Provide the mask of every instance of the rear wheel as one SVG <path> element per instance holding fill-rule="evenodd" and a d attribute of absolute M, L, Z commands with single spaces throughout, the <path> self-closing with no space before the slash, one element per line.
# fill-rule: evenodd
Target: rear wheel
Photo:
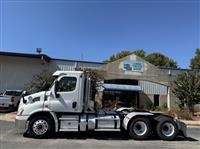
<path fill-rule="evenodd" d="M 39 138 L 43 138 L 47 137 L 51 134 L 52 130 L 52 126 L 51 119 L 45 116 L 38 116 L 40 117 L 36 117 L 30 120 L 29 127 L 29 133 L 32 137 Z"/>
<path fill-rule="evenodd" d="M 130 125 L 129 128 L 129 133 L 130 137 L 137 140 L 141 140 L 146 139 L 148 138 L 150 134 L 152 129 L 151 126 L 150 120 L 147 118 L 137 118 L 133 120 L 133 122 L 132 120 Z"/>
<path fill-rule="evenodd" d="M 166 118 L 162 118 L 158 124 L 156 130 L 159 137 L 164 140 L 172 140 L 176 138 L 178 133 L 178 129 L 177 124 L 172 120 L 174 119 Z"/>

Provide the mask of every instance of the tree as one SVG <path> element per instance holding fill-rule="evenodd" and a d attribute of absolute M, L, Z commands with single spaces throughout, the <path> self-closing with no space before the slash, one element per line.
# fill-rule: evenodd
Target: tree
<path fill-rule="evenodd" d="M 112 54 L 114 55 L 110 56 L 108 60 L 105 61 L 107 62 L 112 62 L 127 56 L 133 53 L 130 51 L 122 51 L 116 54 Z"/>
<path fill-rule="evenodd" d="M 139 57 L 144 58 L 146 57 L 146 55 L 145 51 L 141 49 L 142 50 L 136 50 L 132 52 Z"/>
<path fill-rule="evenodd" d="M 199 73 L 198 73 L 194 71 L 190 71 L 192 72 L 188 72 L 180 73 L 177 77 L 177 78 L 174 82 L 172 91 L 177 98 L 178 98 L 180 102 L 179 105 L 180 108 L 183 108 L 185 104 L 190 112 L 190 113 L 194 113 L 193 112 L 194 105 L 199 103 L 200 101 L 200 77 Z"/>
<path fill-rule="evenodd" d="M 150 55 L 146 55 L 145 51 L 141 49 L 133 51 L 122 51 L 118 53 L 111 56 L 110 57 L 109 59 L 104 62 L 112 62 L 127 56 L 131 54 L 133 54 L 137 55 L 137 56 L 142 58 L 154 65 L 159 67 L 176 68 L 177 68 L 177 62 L 162 54 L 157 52 L 149 54 Z"/>
<path fill-rule="evenodd" d="M 51 72 L 45 71 L 42 72 L 32 77 L 34 78 L 26 85 L 26 91 L 29 93 L 35 93 L 41 91 L 45 91 L 49 89 L 54 80 L 54 79 Z"/>
<path fill-rule="evenodd" d="M 147 61 L 156 66 L 161 67 L 173 68 L 177 68 L 177 62 L 162 54 L 157 52 L 153 53 L 152 53 L 146 56 L 145 59 Z"/>
<path fill-rule="evenodd" d="M 127 56 L 133 54 L 134 54 L 142 58 L 145 58 L 145 51 L 141 49 L 133 51 L 131 51 L 125 50 L 120 52 L 116 54 L 111 55 L 108 60 L 104 61 L 107 62 L 112 62 Z"/>
<path fill-rule="evenodd" d="M 195 54 L 196 54 L 195 57 L 191 59 L 191 61 L 190 68 L 193 69 L 200 69 L 200 48 L 197 48 Z"/>

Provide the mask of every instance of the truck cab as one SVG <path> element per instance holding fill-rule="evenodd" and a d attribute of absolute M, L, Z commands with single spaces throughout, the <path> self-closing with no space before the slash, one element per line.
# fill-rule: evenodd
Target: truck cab
<path fill-rule="evenodd" d="M 84 86 L 84 80 L 85 80 L 83 72 L 75 72 L 77 73 L 70 72 L 72 73 L 65 74 L 60 76 L 59 74 L 58 77 L 54 83 L 47 96 L 46 97 L 45 106 L 49 108 L 51 111 L 60 112 L 67 112 L 78 113 L 82 112 L 83 108 L 83 104 Z M 55 77 L 58 74 L 54 74 Z"/>
<path fill-rule="evenodd" d="M 171 140 L 175 138 L 178 134 L 186 135 L 186 125 L 168 116 L 163 115 L 149 112 L 132 108 L 128 108 L 124 107 L 116 110 L 108 111 L 102 109 L 98 111 L 96 109 L 95 111 L 94 102 L 92 99 L 92 93 L 91 78 L 87 74 L 82 71 L 56 71 L 53 75 L 55 79 L 49 91 L 44 91 L 26 96 L 21 99 L 16 118 L 16 127 L 20 130 L 29 134 L 33 137 L 48 137 L 54 133 L 59 132 L 66 131 L 64 132 L 73 131 L 118 131 L 125 130 L 129 134 L 131 138 L 140 140 L 149 138 L 152 133 L 159 135 L 160 138 L 166 140 Z"/>

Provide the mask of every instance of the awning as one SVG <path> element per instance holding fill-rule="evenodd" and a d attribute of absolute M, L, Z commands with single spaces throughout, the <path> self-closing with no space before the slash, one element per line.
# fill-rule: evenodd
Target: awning
<path fill-rule="evenodd" d="M 141 91 L 142 90 L 140 86 L 136 85 L 129 85 L 115 84 L 103 84 L 102 86 L 104 89 L 111 90 L 126 91 Z"/>

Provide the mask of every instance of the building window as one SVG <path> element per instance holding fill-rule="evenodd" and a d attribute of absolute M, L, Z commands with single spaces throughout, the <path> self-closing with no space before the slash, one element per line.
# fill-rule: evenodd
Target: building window
<path fill-rule="evenodd" d="M 159 106 L 159 95 L 154 95 L 154 105 L 155 107 Z"/>

